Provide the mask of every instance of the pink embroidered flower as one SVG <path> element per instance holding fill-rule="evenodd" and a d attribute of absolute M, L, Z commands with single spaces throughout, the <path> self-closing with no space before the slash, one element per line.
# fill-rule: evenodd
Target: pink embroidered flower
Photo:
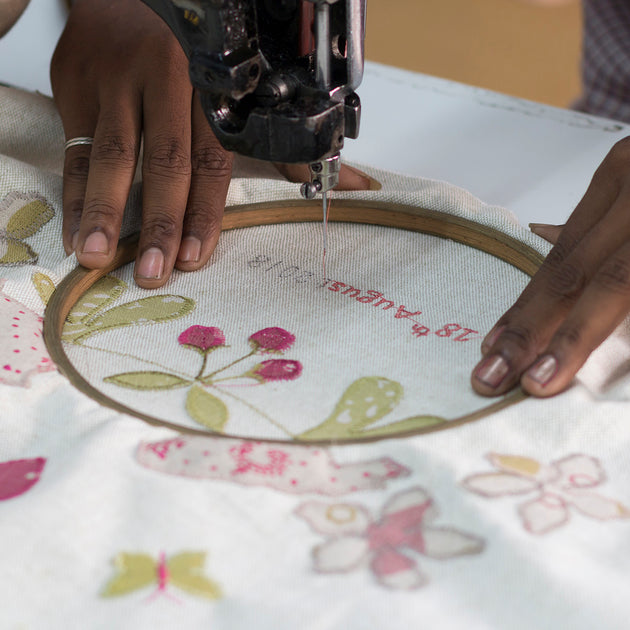
<path fill-rule="evenodd" d="M 432 525 L 438 513 L 433 501 L 422 487 L 413 487 L 391 497 L 384 506 L 379 519 L 374 520 L 366 508 L 359 504 L 346 503 L 330 504 L 314 501 L 304 503 L 296 509 L 296 514 L 308 522 L 313 530 L 328 537 L 324 543 L 314 548 L 313 555 L 316 571 L 326 573 L 347 573 L 363 565 L 368 561 L 372 573 L 381 585 L 399 589 L 413 589 L 424 585 L 429 579 L 418 569 L 414 552 L 435 559 L 447 559 L 462 555 L 479 553 L 484 547 L 484 540 L 449 527 L 437 527 Z"/>
<path fill-rule="evenodd" d="M 249 337 L 250 344 L 255 351 L 263 353 L 275 353 L 279 354 L 289 349 L 295 341 L 295 336 L 283 329 L 278 327 L 269 327 L 256 332 Z"/>
<path fill-rule="evenodd" d="M 630 511 L 623 505 L 615 500 L 604 497 L 591 490 L 605 481 L 605 474 L 599 462 L 594 458 L 581 454 L 574 454 L 545 465 L 527 457 L 495 454 L 491 453 L 487 457 L 499 471 L 472 475 L 463 480 L 464 488 L 488 498 L 535 493 L 534 499 L 519 505 L 518 511 L 526 530 L 534 534 L 544 534 L 568 522 L 571 507 L 586 516 L 600 520 L 630 517 Z"/>
<path fill-rule="evenodd" d="M 225 337 L 223 331 L 215 327 L 207 327 L 199 325 L 193 325 L 180 334 L 177 341 L 182 345 L 187 346 L 199 352 L 204 353 L 225 345 Z"/>
<path fill-rule="evenodd" d="M 297 379 L 302 374 L 302 365 L 299 361 L 282 359 L 270 359 L 262 362 L 254 366 L 247 374 L 263 383 L 271 381 L 284 381 Z"/>

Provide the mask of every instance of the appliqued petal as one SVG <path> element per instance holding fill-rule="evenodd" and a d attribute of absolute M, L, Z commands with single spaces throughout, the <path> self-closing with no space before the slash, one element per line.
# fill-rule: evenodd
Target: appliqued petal
<path fill-rule="evenodd" d="M 574 489 L 567 491 L 566 496 L 568 501 L 581 513 L 587 516 L 600 520 L 606 520 L 618 518 L 630 518 L 630 510 L 625 506 L 616 500 L 608 498 L 592 492 Z"/>
<path fill-rule="evenodd" d="M 508 472 L 493 472 L 489 473 L 482 473 L 469 476 L 462 481 L 462 485 L 469 490 L 486 497 L 492 498 L 507 495 L 524 494 L 537 489 L 540 485 L 535 479 Z"/>
<path fill-rule="evenodd" d="M 344 535 L 364 535 L 371 521 L 369 512 L 362 506 L 358 504 L 344 503 L 330 504 L 314 501 L 302 503 L 296 510 L 296 514 L 308 522 L 312 529 L 320 534 L 337 536 Z"/>
<path fill-rule="evenodd" d="M 601 484 L 605 479 L 605 473 L 599 461 L 592 457 L 581 454 L 574 454 L 554 462 L 554 467 L 559 471 L 561 482 L 565 488 L 571 487 L 590 488 Z"/>
<path fill-rule="evenodd" d="M 340 536 L 342 537 L 332 538 L 314 548 L 313 553 L 314 564 L 317 571 L 325 573 L 340 572 L 349 572 L 356 568 L 367 558 L 369 550 L 367 540 L 361 537 L 355 536 Z"/>
<path fill-rule="evenodd" d="M 553 495 L 544 495 L 537 499 L 519 506 L 519 512 L 527 530 L 534 534 L 544 534 L 562 525 L 567 522 L 569 514 L 566 506 L 564 502 L 560 497 Z"/>
<path fill-rule="evenodd" d="M 490 453 L 487 457 L 494 466 L 504 471 L 521 475 L 532 477 L 537 476 L 543 467 L 537 460 L 524 456 L 506 455 L 494 453 Z"/>
<path fill-rule="evenodd" d="M 416 507 L 427 506 L 432 503 L 431 498 L 425 489 L 418 487 L 415 487 L 398 493 L 392 496 L 385 504 L 382 511 L 383 516 L 396 512 L 402 512 Z"/>
<path fill-rule="evenodd" d="M 423 530 L 424 548 L 422 551 L 426 556 L 437 559 L 445 559 L 470 554 L 475 554 L 481 552 L 484 547 L 484 543 L 483 539 L 474 536 L 449 527 L 437 528 L 431 527 Z"/>
<path fill-rule="evenodd" d="M 380 584 L 393 589 L 409 590 L 419 588 L 428 582 L 428 578 L 419 571 L 415 561 L 408 557 L 392 549 L 388 549 L 376 554 L 371 563 L 371 568 L 373 573 Z"/>

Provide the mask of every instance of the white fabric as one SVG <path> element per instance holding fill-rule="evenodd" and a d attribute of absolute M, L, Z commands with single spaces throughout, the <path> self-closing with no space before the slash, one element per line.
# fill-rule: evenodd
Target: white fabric
<path fill-rule="evenodd" d="M 23 382 L 0 382 L 0 536 L 2 625 L 11 628 L 178 628 L 369 629 L 426 626 L 448 629 L 625 628 L 630 610 L 627 594 L 630 571 L 630 486 L 627 377 L 622 375 L 609 399 L 579 384 L 552 400 L 527 400 L 478 422 L 417 437 L 327 448 L 260 444 L 241 439 L 189 438 L 102 407 L 73 388 L 59 372 L 38 370 Z M 36 331 L 44 305 L 32 277 L 36 271 L 57 282 L 75 266 L 61 249 L 61 169 L 63 134 L 51 103 L 43 98 L 2 89 L 0 93 L 0 201 L 13 190 L 42 195 L 56 215 L 24 240 L 39 257 L 36 263 L 0 267 L 0 300 L 11 299 L 11 311 L 1 310 L 2 332 L 9 340 L 14 316 L 25 330 Z M 346 195 L 396 201 L 449 212 L 501 229 L 543 252 L 547 247 L 515 223 L 506 211 L 487 205 L 448 184 L 373 173 L 384 180 L 383 192 Z M 328 265 L 344 278 L 359 272 L 377 277 L 406 298 L 409 274 L 379 267 L 352 250 L 351 241 L 366 228 L 333 227 Z M 297 197 L 296 187 L 283 181 L 235 178 L 230 191 L 230 203 Z M 319 271 L 319 228 L 313 224 L 296 243 L 287 243 L 281 228 L 260 229 L 282 254 L 292 250 L 298 264 Z M 223 327 L 231 332 L 230 345 L 243 344 L 254 330 L 237 312 L 209 321 L 179 320 L 157 325 L 178 335 L 187 324 Z M 474 291 L 496 291 L 509 302 L 525 282 L 521 274 L 507 270 L 496 288 L 484 270 Z M 235 233 L 223 235 L 217 263 L 244 260 L 238 250 L 250 237 Z M 114 577 L 128 565 L 155 567 L 143 586 L 122 585 Z M 303 407 L 332 406 L 340 395 L 313 387 L 320 399 L 310 398 Z M 505 305 L 489 304 L 479 315 L 485 330 Z M 300 359 L 310 350 L 295 343 L 282 357 Z M 608 380 L 605 347 L 596 370 L 601 382 Z M 182 552 L 205 552 L 202 569 L 193 569 L 193 560 Z M 202 595 L 209 581 L 221 588 L 219 599 Z M 298 471 L 307 468 L 310 486 L 302 492 Z M 457 403 L 463 388 L 456 386 L 447 404 Z M 419 412 L 415 405 L 401 411 L 397 419 Z M 225 285 L 207 289 L 222 300 Z M 269 320 L 266 324 L 289 330 L 289 323 Z M 313 241 L 313 251 L 300 251 L 301 243 Z M 131 284 L 117 304 L 135 294 Z M 4 344 L 0 363 L 11 360 Z M 198 351 L 182 347 L 192 361 Z M 131 560 L 120 553 L 148 555 Z M 487 263 L 474 253 L 474 265 Z M 116 586 L 127 594 L 111 595 Z M 337 379 L 345 372 L 335 364 Z"/>

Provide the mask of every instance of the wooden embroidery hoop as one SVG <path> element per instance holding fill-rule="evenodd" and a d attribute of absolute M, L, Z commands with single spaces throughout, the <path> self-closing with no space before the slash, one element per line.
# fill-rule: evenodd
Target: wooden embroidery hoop
<path fill-rule="evenodd" d="M 335 199 L 330 215 L 329 221 L 375 225 L 408 230 L 453 240 L 494 256 L 531 276 L 535 273 L 544 259 L 543 255 L 525 244 L 498 230 L 458 217 L 416 207 L 388 202 L 345 200 Z M 133 261 L 136 256 L 138 234 L 122 239 L 114 258 L 108 267 L 95 271 L 79 266 L 64 278 L 52 295 L 46 308 L 43 329 L 45 342 L 52 360 L 76 388 L 101 404 L 123 413 L 137 417 L 154 426 L 166 427 L 186 434 L 234 438 L 238 436 L 189 427 L 169 422 L 140 412 L 108 397 L 85 380 L 72 364 L 65 352 L 62 341 L 62 333 L 66 318 L 81 295 L 100 279 L 120 267 Z M 227 208 L 223 220 L 222 230 L 278 224 L 312 222 L 321 222 L 322 207 L 320 202 L 286 200 L 282 201 L 234 206 Z M 435 426 L 376 436 L 329 440 L 297 440 L 262 438 L 247 438 L 274 443 L 317 444 L 323 445 L 377 441 L 383 439 L 397 439 L 456 427 L 482 418 L 523 400 L 527 395 L 520 389 L 477 411 Z"/>

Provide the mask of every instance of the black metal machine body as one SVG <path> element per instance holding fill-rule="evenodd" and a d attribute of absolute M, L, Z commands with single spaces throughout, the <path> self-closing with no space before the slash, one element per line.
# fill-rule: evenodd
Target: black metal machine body
<path fill-rule="evenodd" d="M 142 0 L 164 19 L 180 42 L 189 60 L 191 82 L 200 95 L 203 108 L 217 138 L 226 149 L 259 159 L 287 163 L 312 163 L 312 178 L 317 184 L 303 194 L 310 196 L 329 190 L 337 181 L 338 159 L 345 137 L 356 138 L 359 130 L 360 101 L 355 91 L 362 79 L 364 54 L 365 0 Z"/>

